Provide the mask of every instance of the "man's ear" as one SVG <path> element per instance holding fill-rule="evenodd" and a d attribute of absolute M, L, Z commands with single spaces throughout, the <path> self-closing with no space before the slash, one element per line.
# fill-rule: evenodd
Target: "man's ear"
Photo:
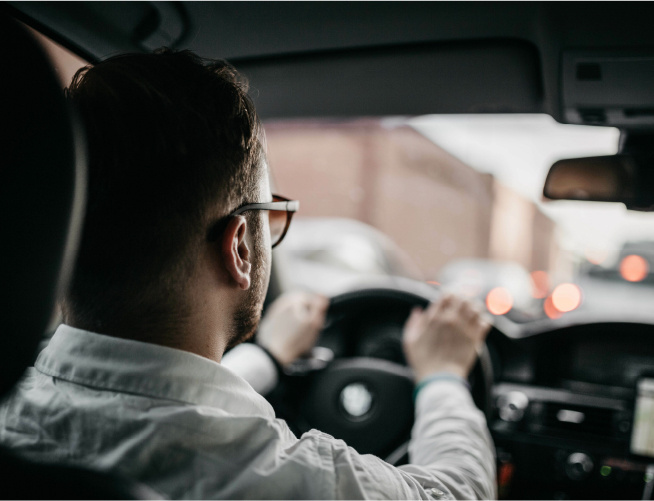
<path fill-rule="evenodd" d="M 239 288 L 245 290 L 249 289 L 251 282 L 251 272 L 252 268 L 251 259 L 251 252 L 247 244 L 247 221 L 245 217 L 240 215 L 231 217 L 223 234 L 221 245 L 222 256 L 228 275 L 232 278 Z"/>

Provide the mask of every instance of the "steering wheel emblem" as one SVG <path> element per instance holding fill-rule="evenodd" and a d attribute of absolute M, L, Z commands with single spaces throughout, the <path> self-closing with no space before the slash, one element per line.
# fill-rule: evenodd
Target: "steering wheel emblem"
<path fill-rule="evenodd" d="M 367 387 L 367 386 L 361 383 L 353 383 L 348 385 L 341 391 L 340 398 L 341 405 L 347 416 L 352 419 L 361 419 L 369 413 L 373 404 L 373 396 Z"/>

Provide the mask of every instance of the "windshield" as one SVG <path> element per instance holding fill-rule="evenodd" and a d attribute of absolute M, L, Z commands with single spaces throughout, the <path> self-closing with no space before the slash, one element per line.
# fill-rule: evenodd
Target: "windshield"
<path fill-rule="evenodd" d="M 562 125 L 545 115 L 442 115 L 411 118 L 364 119 L 344 122 L 317 120 L 269 122 L 265 125 L 274 187 L 280 194 L 301 200 L 301 207 L 283 246 L 276 252 L 289 271 L 289 286 L 333 295 L 368 283 L 373 278 L 405 277 L 478 299 L 490 313 L 523 323 L 572 315 L 628 317 L 647 314 L 654 299 L 650 270 L 654 261 L 654 216 L 628 211 L 620 204 L 542 201 L 542 188 L 550 165 L 561 158 L 616 154 L 620 132 L 614 128 Z"/>

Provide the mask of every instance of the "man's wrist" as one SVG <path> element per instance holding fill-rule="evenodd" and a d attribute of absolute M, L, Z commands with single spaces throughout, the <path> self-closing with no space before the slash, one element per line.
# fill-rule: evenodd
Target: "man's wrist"
<path fill-rule="evenodd" d="M 257 343 L 257 345 L 271 360 L 276 368 L 278 377 L 282 375 L 283 373 L 283 367 L 279 360 L 275 356 L 270 350 L 261 344 Z"/>
<path fill-rule="evenodd" d="M 461 364 L 452 362 L 437 362 L 439 363 L 434 363 L 420 367 L 414 367 L 415 376 L 417 381 L 420 381 L 428 377 L 433 374 L 440 373 L 450 373 L 458 376 L 463 379 L 466 379 L 469 373 L 469 370 Z"/>
<path fill-rule="evenodd" d="M 413 396 L 414 403 L 416 402 L 419 392 L 425 387 L 433 382 L 442 381 L 447 381 L 456 382 L 463 385 L 469 390 L 471 390 L 471 386 L 467 379 L 456 373 L 447 371 L 439 371 L 430 374 L 418 380 L 414 389 Z"/>
<path fill-rule="evenodd" d="M 263 348 L 268 355 L 275 360 L 276 363 L 283 367 L 293 362 L 296 359 L 289 352 L 289 350 L 286 350 L 278 344 L 268 342 L 269 340 L 259 336 L 255 337 L 255 343 L 262 348 Z"/>

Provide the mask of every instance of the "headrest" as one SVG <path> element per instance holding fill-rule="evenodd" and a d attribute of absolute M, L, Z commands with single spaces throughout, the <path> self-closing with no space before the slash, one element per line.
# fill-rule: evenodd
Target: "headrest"
<path fill-rule="evenodd" d="M 0 61 L 2 76 L 0 146 L 0 398 L 12 387 L 32 360 L 53 313 L 56 300 L 70 273 L 79 235 L 84 202 L 85 174 L 84 155 L 60 85 L 56 78 L 50 62 L 39 45 L 25 29 L 0 11 Z"/>

